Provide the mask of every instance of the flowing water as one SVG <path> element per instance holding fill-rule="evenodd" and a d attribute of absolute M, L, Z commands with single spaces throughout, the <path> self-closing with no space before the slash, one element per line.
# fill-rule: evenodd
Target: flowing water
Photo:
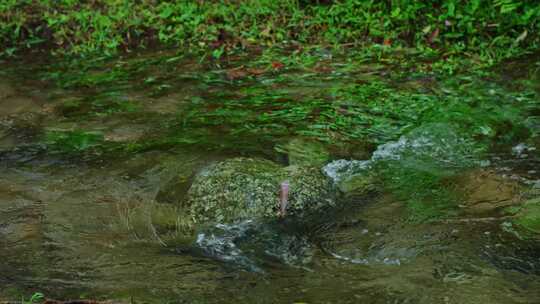
<path fill-rule="evenodd" d="M 368 81 L 374 77 L 384 78 L 388 71 L 368 65 L 354 71 L 339 72 L 339 61 L 334 64 L 335 72 L 310 72 L 294 70 L 247 75 L 187 59 L 170 57 L 153 68 L 152 62 L 164 54 L 136 55 L 130 61 L 151 63 L 131 74 L 114 73 L 129 60 L 113 62 L 94 70 L 82 70 L 86 83 L 64 87 L 44 78 L 42 65 L 28 62 L 2 63 L 0 82 L 0 300 L 16 300 L 40 292 L 53 299 L 91 299 L 163 303 L 540 303 L 540 242 L 517 234 L 508 218 L 494 211 L 515 198 L 514 187 L 534 187 L 526 195 L 533 196 L 540 171 L 538 153 L 530 143 L 505 147 L 502 152 L 493 153 L 488 162 L 478 163 L 479 173 L 472 173 L 464 184 L 477 204 L 454 217 L 422 222 L 408 220 L 407 209 L 401 201 L 386 192 L 353 200 L 317 219 L 311 230 L 289 218 L 266 223 L 250 220 L 234 223 L 213 223 L 199 228 L 195 240 L 172 242 L 167 231 L 160 227 L 153 206 L 170 206 L 184 199 L 194 175 L 213 162 L 237 156 L 261 157 L 283 163 L 288 161 L 272 147 L 293 136 L 314 134 L 317 128 L 304 121 L 317 111 L 301 107 L 287 114 L 279 104 L 315 100 L 316 108 L 328 107 L 320 93 L 342 84 Z M 380 146 L 371 158 L 354 141 L 351 147 L 330 149 L 332 162 L 323 169 L 335 179 L 357 174 L 379 159 L 395 157 L 408 139 L 394 137 L 392 142 Z M 54 74 L 64 83 L 80 81 L 80 74 Z M 421 150 L 427 142 L 409 140 L 408 145 Z M 271 118 L 284 114 L 288 120 L 280 124 Z M 261 125 L 251 116 L 265 117 L 269 123 Z M 448 143 L 446 149 L 463 145 L 460 141 Z M 218 105 L 226 102 L 222 115 Z M 427 88 L 433 84 L 419 82 Z M 192 112 L 201 107 L 205 112 Z"/>

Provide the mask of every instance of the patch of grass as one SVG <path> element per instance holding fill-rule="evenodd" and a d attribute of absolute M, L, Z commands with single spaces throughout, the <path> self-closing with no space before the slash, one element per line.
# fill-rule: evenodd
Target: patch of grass
<path fill-rule="evenodd" d="M 5 0 L 0 5 L 0 43 L 6 46 L 2 51 L 3 55 L 12 55 L 20 51 L 46 45 L 55 53 L 80 55 L 99 54 L 113 55 L 119 51 L 145 47 L 157 42 L 162 45 L 187 47 L 208 52 L 210 57 L 218 60 L 237 50 L 256 47 L 272 47 L 278 45 L 292 47 L 309 44 L 332 45 L 351 45 L 357 47 L 379 45 L 383 49 L 413 48 L 430 59 L 439 58 L 438 64 L 450 70 L 457 65 L 447 63 L 454 57 L 466 57 L 488 65 L 539 47 L 540 5 L 537 1 L 499 0 L 444 0 L 427 3 L 412 0 L 378 1 L 345 0 L 322 4 L 317 1 L 286 0 L 282 1 L 262 0 L 234 1 L 158 1 L 101 0 L 86 2 L 67 0 L 55 1 Z"/>

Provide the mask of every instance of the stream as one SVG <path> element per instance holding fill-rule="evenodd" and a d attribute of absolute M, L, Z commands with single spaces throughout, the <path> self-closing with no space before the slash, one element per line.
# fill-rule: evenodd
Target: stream
<path fill-rule="evenodd" d="M 312 218 L 307 225 L 289 217 L 268 221 L 249 219 L 231 223 L 210 222 L 197 226 L 194 237 L 186 240 L 174 235 L 174 224 L 161 225 L 162 218 L 174 217 L 174 205 L 185 200 L 192 181 L 210 164 L 237 157 L 267 159 L 284 166 L 294 159 L 280 148 L 295 138 L 320 138 L 328 157 L 319 167 L 330 177 L 348 177 L 383 158 L 412 164 L 406 157 L 394 159 L 417 117 L 405 122 L 376 114 L 377 108 L 355 108 L 341 92 L 349 85 L 384 81 L 392 68 L 367 63 L 351 70 L 339 59 L 323 59 L 332 71 L 289 69 L 266 72 L 243 68 L 247 59 L 238 58 L 224 66 L 206 65 L 194 58 L 178 58 L 171 54 L 151 51 L 80 70 L 67 70 L 58 65 L 27 60 L 1 63 L 0 77 L 0 300 L 17 301 L 39 291 L 52 300 L 85 299 L 146 303 L 540 303 L 540 242 L 538 236 L 524 237 L 503 209 L 540 196 L 540 158 L 535 143 L 524 138 L 496 146 L 471 168 L 460 170 L 459 190 L 468 195 L 448 215 L 413 221 L 403 199 L 387 190 L 360 197 L 337 198 L 336 207 Z M 448 94 L 438 77 L 417 77 L 391 80 L 396 88 Z M 513 90 L 497 80 L 484 79 L 487 95 L 504 96 L 489 90 Z M 342 119 L 323 120 L 329 108 L 344 114 Z M 443 153 L 465 144 L 446 141 Z M 419 149 L 428 144 L 408 139 L 409 148 Z M 350 119 L 369 114 L 369 126 Z M 378 137 L 368 144 L 363 143 L 366 136 Z M 526 82 L 531 75 L 513 76 Z M 538 130 L 533 119 L 530 128 Z"/>

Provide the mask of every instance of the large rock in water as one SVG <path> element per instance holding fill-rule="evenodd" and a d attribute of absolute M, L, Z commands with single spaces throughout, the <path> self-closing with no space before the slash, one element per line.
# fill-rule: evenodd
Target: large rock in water
<path fill-rule="evenodd" d="M 284 181 L 289 181 L 289 203 L 287 209 L 287 216 L 301 216 L 309 212 L 317 211 L 324 207 L 335 205 L 332 196 L 332 181 L 324 175 L 318 167 L 303 167 L 295 166 L 283 167 L 267 160 L 247 158 L 234 158 L 211 165 L 199 173 L 195 178 L 188 192 L 188 198 L 180 208 L 192 224 L 208 222 L 215 222 L 224 223 L 256 218 L 273 218 L 278 217 L 280 184 Z"/>

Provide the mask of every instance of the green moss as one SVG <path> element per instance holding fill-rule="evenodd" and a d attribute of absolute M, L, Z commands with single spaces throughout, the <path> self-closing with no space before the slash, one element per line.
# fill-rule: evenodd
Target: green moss
<path fill-rule="evenodd" d="M 101 145 L 104 140 L 103 134 L 95 132 L 77 131 L 50 131 L 45 134 L 45 142 L 50 149 L 58 151 L 69 152 L 81 151 Z"/>
<path fill-rule="evenodd" d="M 457 188 L 457 181 L 461 172 L 476 165 L 481 156 L 482 149 L 473 141 L 456 131 L 452 125 L 439 124 L 427 124 L 410 132 L 398 141 L 387 144 L 382 152 L 386 157 L 381 159 L 376 165 L 376 170 L 381 177 L 386 189 L 392 192 L 399 199 L 404 201 L 410 212 L 410 219 L 414 221 L 424 221 L 448 216 L 454 214 L 461 197 Z"/>
<path fill-rule="evenodd" d="M 403 200 L 409 212 L 409 220 L 416 222 L 422 222 L 446 217 L 455 214 L 460 199 L 459 192 L 452 183 L 450 178 L 446 175 L 450 173 L 441 171 L 440 175 L 411 169 L 399 168 L 393 167 L 392 172 L 385 172 L 384 178 L 386 189 L 395 195 L 398 199 Z"/>
<path fill-rule="evenodd" d="M 189 200 L 185 202 L 183 208 L 195 222 L 205 222 L 209 221 L 226 222 L 257 216 L 269 216 L 277 211 L 278 186 L 280 179 L 284 177 L 279 166 L 269 161 L 239 158 L 217 163 L 206 169 L 197 176 L 188 192 Z"/>
<path fill-rule="evenodd" d="M 364 196 L 367 194 L 380 190 L 380 182 L 376 175 L 372 173 L 368 172 L 364 172 L 364 173 L 352 175 L 344 180 L 339 182 L 338 187 L 341 192 L 347 197 L 351 197 Z"/>
<path fill-rule="evenodd" d="M 537 199 L 532 199 L 524 203 L 520 209 L 517 213 L 514 222 L 521 227 L 526 229 L 529 231 L 536 233 L 540 233 L 540 198 L 535 198 Z"/>
<path fill-rule="evenodd" d="M 212 222 L 231 222 L 244 219 L 261 218 L 276 218 L 278 214 L 280 183 L 286 180 L 289 182 L 289 204 L 287 208 L 287 216 L 301 216 L 305 213 L 335 204 L 331 197 L 331 183 L 321 172 L 319 168 L 313 167 L 300 167 L 296 166 L 282 167 L 272 162 L 263 159 L 233 158 L 213 165 L 200 172 L 193 182 L 188 194 L 189 199 L 181 204 L 183 211 L 193 223 Z"/>

